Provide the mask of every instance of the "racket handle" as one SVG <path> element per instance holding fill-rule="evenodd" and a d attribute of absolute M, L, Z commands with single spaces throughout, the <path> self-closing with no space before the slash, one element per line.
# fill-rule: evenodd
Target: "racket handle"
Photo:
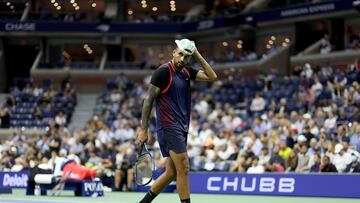
<path fill-rule="evenodd" d="M 141 143 L 140 141 L 137 141 L 135 142 L 136 146 L 139 146 L 138 155 L 140 156 L 142 153 L 143 145 L 144 147 L 145 143 Z"/>

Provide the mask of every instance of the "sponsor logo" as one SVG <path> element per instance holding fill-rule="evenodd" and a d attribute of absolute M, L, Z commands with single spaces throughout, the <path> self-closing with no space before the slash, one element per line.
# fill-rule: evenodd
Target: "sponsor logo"
<path fill-rule="evenodd" d="M 10 174 L 4 174 L 2 186 L 3 184 L 3 187 L 27 187 L 28 175 L 24 174 L 19 175 L 17 174 L 12 175 Z"/>
<path fill-rule="evenodd" d="M 241 178 L 237 177 L 233 178 L 225 177 L 209 177 L 207 181 L 207 191 L 214 191 L 225 192 L 229 191 L 240 192 L 253 192 L 257 191 L 267 193 L 272 192 L 287 193 L 291 193 L 295 191 L 295 178 L 280 178 L 276 179 L 272 177 L 265 177 L 255 178 L 257 177 L 249 178 L 243 177 Z"/>
<path fill-rule="evenodd" d="M 85 182 L 84 185 L 85 192 L 103 192 L 103 184 L 100 182 Z"/>
<path fill-rule="evenodd" d="M 16 23 L 6 23 L 5 26 L 5 30 L 8 31 L 35 31 L 36 29 L 36 24 L 34 23 L 23 23 L 20 22 Z"/>
<path fill-rule="evenodd" d="M 206 20 L 208 21 L 203 21 L 199 22 L 197 29 L 198 30 L 208 29 L 214 27 L 215 23 L 214 20 Z"/>
<path fill-rule="evenodd" d="M 330 3 L 328 4 L 316 5 L 308 7 L 298 8 L 281 11 L 280 15 L 283 17 L 288 17 L 302 15 L 318 13 L 322 12 L 331 11 L 335 10 L 335 5 L 334 3 Z"/>
<path fill-rule="evenodd" d="M 96 27 L 98 30 L 99 30 L 103 32 L 108 32 L 110 28 L 110 26 L 106 24 L 102 24 Z"/>

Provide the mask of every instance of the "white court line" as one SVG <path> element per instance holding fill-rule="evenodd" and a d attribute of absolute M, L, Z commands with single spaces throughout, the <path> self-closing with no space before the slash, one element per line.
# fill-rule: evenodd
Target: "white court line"
<path fill-rule="evenodd" d="M 21 199 L 6 199 L 0 198 L 0 202 L 3 203 L 26 203 L 39 202 L 43 202 L 45 203 L 49 202 L 58 203 L 84 203 L 81 201 L 75 201 L 59 200 L 37 200 Z"/>

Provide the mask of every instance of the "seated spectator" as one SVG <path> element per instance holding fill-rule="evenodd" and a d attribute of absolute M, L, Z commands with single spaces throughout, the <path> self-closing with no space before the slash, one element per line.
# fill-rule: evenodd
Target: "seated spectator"
<path fill-rule="evenodd" d="M 355 154 L 356 153 L 352 153 L 351 156 L 352 161 L 351 163 L 347 165 L 346 170 L 345 168 L 344 172 L 349 173 L 360 173 L 360 168 L 359 157 L 359 153 Z"/>
<path fill-rule="evenodd" d="M 259 164 L 259 157 L 255 156 L 254 156 L 252 160 L 252 163 L 251 167 L 248 168 L 246 172 L 252 174 L 257 174 L 264 173 L 265 169 L 264 166 Z"/>
<path fill-rule="evenodd" d="M 128 141 L 134 137 L 135 133 L 134 129 L 129 125 L 131 124 L 122 124 L 124 125 L 120 125 L 119 128 L 117 128 L 114 135 L 115 139 L 119 141 L 124 142 Z"/>
<path fill-rule="evenodd" d="M 310 157 L 316 154 L 316 153 L 319 149 L 318 142 L 316 138 L 311 138 L 310 142 L 309 146 L 310 145 L 309 149 L 308 150 L 308 154 Z"/>
<path fill-rule="evenodd" d="M 279 147 L 280 147 L 279 155 L 285 159 L 283 160 L 287 160 L 289 158 L 292 151 L 292 149 L 291 148 L 287 146 L 286 140 L 281 140 L 280 143 Z"/>
<path fill-rule="evenodd" d="M 45 108 L 46 109 L 43 109 L 42 115 L 44 119 L 50 120 L 50 119 L 55 117 L 55 112 L 54 112 L 52 107 L 51 104 L 47 104 Z"/>
<path fill-rule="evenodd" d="M 99 130 L 98 134 L 98 138 L 100 142 L 104 144 L 105 143 L 109 142 L 114 138 L 114 134 L 107 125 L 103 125 L 102 127 L 103 128 Z"/>
<path fill-rule="evenodd" d="M 316 153 L 314 156 L 314 163 L 310 168 L 310 172 L 320 172 L 321 162 L 321 155 L 320 153 Z"/>
<path fill-rule="evenodd" d="M 285 160 L 279 154 L 279 150 L 280 150 L 278 145 L 276 145 L 273 150 L 273 153 L 269 161 L 265 166 L 266 167 L 266 171 L 275 172 L 284 172 L 285 170 L 284 165 L 285 167 Z"/>
<path fill-rule="evenodd" d="M 315 93 L 316 96 L 318 96 L 322 93 L 323 87 L 318 77 L 316 76 L 315 75 L 314 83 L 311 87 L 311 91 Z"/>
<path fill-rule="evenodd" d="M 10 128 L 10 122 L 11 112 L 8 106 L 7 105 L 3 105 L 0 110 L 0 128 Z"/>
<path fill-rule="evenodd" d="M 338 172 L 344 172 L 344 169 L 345 171 L 347 165 L 351 163 L 352 159 L 350 154 L 345 153 L 343 145 L 339 143 L 335 145 L 335 149 L 334 151 L 335 155 L 332 162 L 333 162 L 336 167 Z"/>
<path fill-rule="evenodd" d="M 330 42 L 330 38 L 329 34 L 326 33 L 321 41 L 320 49 L 320 53 L 322 54 L 326 54 L 331 52 L 332 51 L 332 47 L 333 47 Z"/>
<path fill-rule="evenodd" d="M 245 165 L 246 157 L 243 155 L 239 156 L 238 156 L 236 160 L 231 167 L 230 166 L 229 172 L 240 172 L 238 173 L 246 172 Z"/>
<path fill-rule="evenodd" d="M 355 129 L 355 131 L 350 137 L 350 144 L 356 151 L 360 152 L 360 125 L 359 123 L 356 125 L 354 125 Z"/>
<path fill-rule="evenodd" d="M 336 165 L 334 165 L 330 162 L 330 158 L 329 157 L 325 155 L 322 160 L 322 163 L 320 167 L 320 172 L 327 172 L 325 173 L 330 172 L 336 173 L 338 172 L 335 166 Z"/>
<path fill-rule="evenodd" d="M 260 165 L 264 165 L 269 162 L 270 158 L 271 158 L 270 155 L 268 147 L 263 147 L 261 150 L 261 152 L 259 156 L 259 163 Z"/>
<path fill-rule="evenodd" d="M 298 152 L 296 150 L 292 150 L 288 158 L 285 163 L 286 172 L 295 172 L 296 168 L 297 168 L 298 160 L 298 154 L 297 156 Z"/>
<path fill-rule="evenodd" d="M 55 120 L 55 122 L 58 126 L 67 125 L 67 121 L 65 116 L 63 112 L 61 111 L 56 115 Z"/>
<path fill-rule="evenodd" d="M 15 159 L 15 163 L 11 168 L 11 172 L 19 172 L 23 170 L 24 169 L 24 165 L 22 157 L 19 157 Z"/>
<path fill-rule="evenodd" d="M 263 119 L 259 118 L 255 118 L 254 121 L 252 129 L 253 129 L 253 133 L 258 136 L 268 131 L 269 130 L 268 127 L 264 121 L 263 123 Z"/>
<path fill-rule="evenodd" d="M 329 111 L 331 112 L 328 112 L 328 117 L 329 118 L 325 119 L 324 124 L 324 128 L 327 129 L 327 134 L 329 134 L 333 132 L 334 132 L 335 128 L 336 128 L 336 124 L 337 118 L 333 113 L 334 112 Z"/>
<path fill-rule="evenodd" d="M 262 97 L 260 92 L 258 92 L 253 100 L 252 100 L 250 108 L 251 112 L 255 115 L 256 115 L 260 116 L 262 112 L 263 112 L 265 108 L 266 102 L 263 97 Z"/>
<path fill-rule="evenodd" d="M 309 167 L 309 162 L 310 158 L 308 154 L 307 153 L 308 149 L 307 145 L 302 145 L 299 153 L 298 154 L 298 164 L 296 169 L 295 172 L 300 173 L 309 172 L 310 168 Z"/>

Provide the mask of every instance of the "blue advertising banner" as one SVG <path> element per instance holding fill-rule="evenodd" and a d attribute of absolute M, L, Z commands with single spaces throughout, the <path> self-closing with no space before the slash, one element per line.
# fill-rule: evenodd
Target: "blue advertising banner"
<path fill-rule="evenodd" d="M 104 188 L 101 180 L 84 180 L 82 184 L 82 192 L 81 196 L 96 197 L 104 196 Z"/>
<path fill-rule="evenodd" d="M 31 21 L 24 22 L 16 21 L 0 21 L 0 31 L 5 32 L 74 32 L 108 33 L 183 33 L 200 31 L 235 25 L 265 21 L 285 19 L 295 17 L 340 11 L 353 9 L 352 0 L 337 0 L 321 3 L 304 5 L 285 8 L 268 10 L 260 12 L 241 15 L 229 18 L 224 18 L 222 17 L 187 23 L 114 23 L 106 24 L 67 22 L 53 22 Z"/>
<path fill-rule="evenodd" d="M 264 21 L 278 20 L 302 16 L 312 15 L 324 13 L 328 13 L 338 11 L 348 10 L 353 9 L 353 0 L 338 0 L 336 1 L 332 1 L 321 3 L 312 4 L 297 6 L 288 7 L 286 8 L 276 9 L 255 13 L 249 14 L 242 16 L 238 16 L 248 22 L 251 21 L 259 22 Z"/>
<path fill-rule="evenodd" d="M 277 174 L 273 173 L 265 174 L 251 174 L 229 173 L 191 173 L 190 178 L 191 192 L 194 193 L 230 194 L 255 195 L 295 196 L 331 197 L 360 198 L 360 175 L 330 174 Z"/>
<path fill-rule="evenodd" d="M 28 177 L 28 172 L 0 172 L 0 189 L 7 188 L 25 188 L 27 187 Z"/>
<path fill-rule="evenodd" d="M 115 24 L 104 24 L 84 23 L 80 23 L 72 22 L 74 23 L 54 22 L 43 22 L 29 21 L 27 22 L 11 21 L 0 22 L 0 30 L 6 32 L 90 32 L 94 33 L 99 32 L 112 32 L 119 33 L 123 32 L 136 33 L 142 32 L 149 33 L 174 33 L 181 32 L 181 24 L 171 23 L 173 24 L 156 24 L 158 23 L 150 24 L 133 24 L 129 23 Z"/>

